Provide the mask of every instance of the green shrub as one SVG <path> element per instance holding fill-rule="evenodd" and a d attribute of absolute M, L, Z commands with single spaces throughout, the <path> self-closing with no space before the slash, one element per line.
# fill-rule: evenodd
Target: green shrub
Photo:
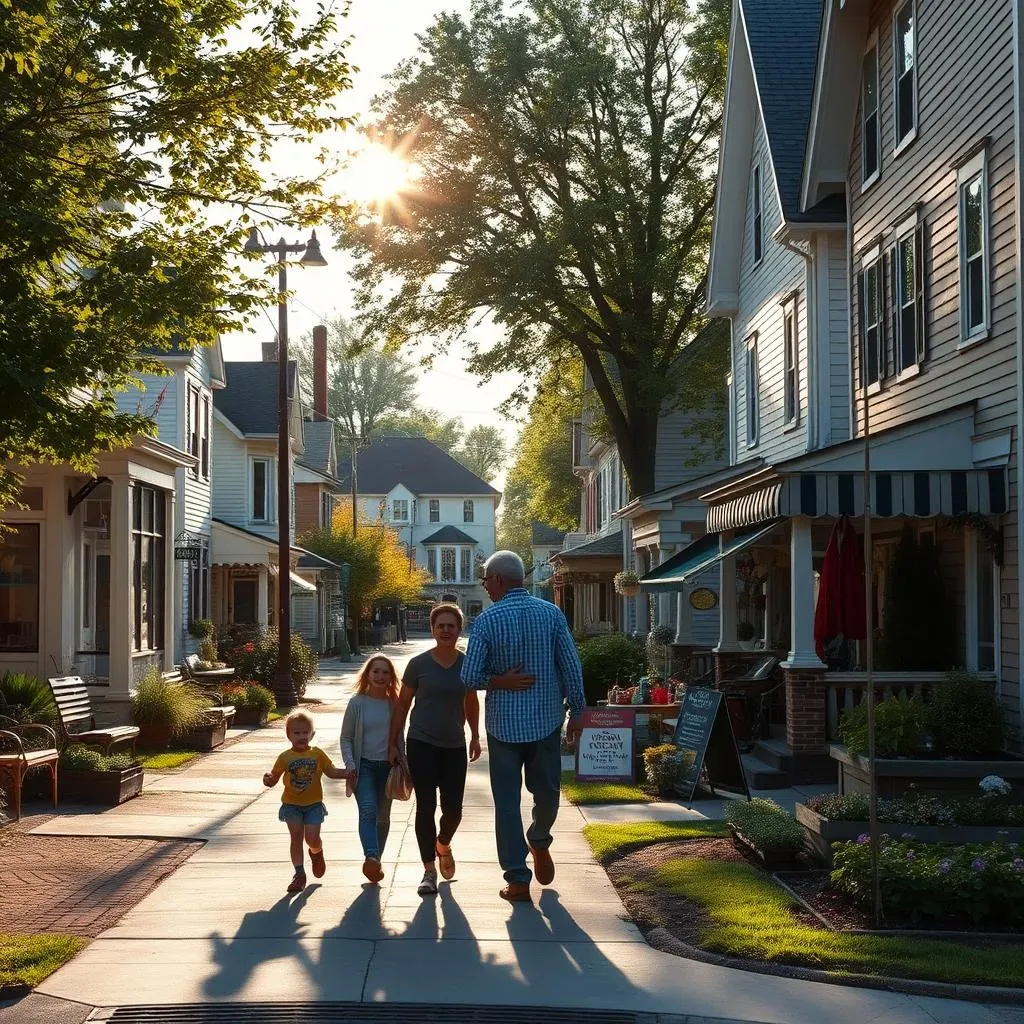
<path fill-rule="evenodd" d="M 196 619 L 189 624 L 188 629 L 191 636 L 196 639 L 201 641 L 214 638 L 215 626 L 211 619 Z"/>
<path fill-rule="evenodd" d="M 947 674 L 943 682 L 931 689 L 927 699 L 928 720 L 938 753 L 951 756 L 967 757 L 996 752 L 1003 748 L 1005 741 L 1005 717 L 1003 709 L 992 685 L 966 672 L 955 671 Z"/>
<path fill-rule="evenodd" d="M 888 915 L 913 922 L 930 921 L 968 920 L 977 925 L 1019 925 L 1024 923 L 1024 859 L 1017 845 L 1003 843 L 962 845 L 925 843 L 882 837 L 878 866 L 882 905 Z M 833 845 L 832 886 L 863 905 L 871 905 L 873 889 L 871 847 L 865 834 L 854 842 Z"/>
<path fill-rule="evenodd" d="M 205 708 L 209 707 L 212 702 L 202 691 L 193 684 L 166 680 L 154 669 L 150 669 L 139 683 L 132 695 L 132 716 L 136 725 L 153 725 L 170 726 L 172 735 L 176 736 L 188 731 L 198 723 Z"/>
<path fill-rule="evenodd" d="M 239 677 L 253 681 L 266 688 L 272 689 L 278 663 L 278 636 L 276 630 L 269 630 L 264 633 L 225 651 L 225 660 L 234 667 Z M 293 683 L 298 697 L 303 696 L 309 682 L 318 676 L 319 660 L 317 655 L 301 636 L 293 632 L 291 636 L 291 666 Z"/>
<path fill-rule="evenodd" d="M 588 704 L 593 705 L 607 697 L 608 690 L 617 682 L 626 684 L 643 674 L 646 668 L 647 658 L 644 644 L 624 634 L 614 633 L 585 639 L 579 645 L 579 654 L 583 669 L 584 685 Z"/>
<path fill-rule="evenodd" d="M 39 724 L 54 725 L 56 718 L 56 707 L 48 684 L 31 675 L 6 671 L 0 677 L 0 715 L 13 719 L 22 724 L 34 723 Z"/>
<path fill-rule="evenodd" d="M 128 752 L 121 752 L 104 756 L 99 750 L 79 744 L 70 744 L 61 754 L 59 763 L 60 769 L 70 771 L 122 771 L 138 763 Z"/>
<path fill-rule="evenodd" d="M 878 821 L 882 823 L 937 826 L 1024 826 L 1024 804 L 1000 797 L 966 798 L 949 798 L 925 793 L 909 792 L 893 799 L 878 800 L 877 811 Z M 827 794 L 809 797 L 806 802 L 808 807 L 827 819 L 837 821 L 868 821 L 868 797 L 860 794 Z"/>
<path fill-rule="evenodd" d="M 759 850 L 768 856 L 795 856 L 804 847 L 804 830 L 797 820 L 772 800 L 759 798 L 748 801 L 730 801 L 724 818 Z"/>
<path fill-rule="evenodd" d="M 216 642 L 211 638 L 204 638 L 199 645 L 198 654 L 201 662 L 212 664 L 217 662 L 218 658 L 218 650 Z"/>
<path fill-rule="evenodd" d="M 867 795 L 851 793 L 846 795 L 834 794 L 824 794 L 811 796 L 805 801 L 808 807 L 826 819 L 836 821 L 866 821 L 869 813 L 869 801 Z"/>
<path fill-rule="evenodd" d="M 924 750 L 924 739 L 928 729 L 928 713 L 924 704 L 915 698 L 901 697 L 875 702 L 875 730 L 876 756 L 886 758 L 916 755 Z M 866 755 L 868 750 L 867 703 L 863 702 L 841 715 L 838 729 L 840 738 L 852 753 Z"/>
<path fill-rule="evenodd" d="M 265 687 L 253 682 L 231 684 L 223 688 L 223 698 L 226 703 L 232 704 L 239 708 L 255 708 L 262 712 L 270 713 L 276 709 L 276 699 L 272 691 Z"/>
<path fill-rule="evenodd" d="M 659 796 L 670 797 L 677 795 L 682 786 L 683 779 L 692 766 L 695 756 L 693 751 L 684 751 L 672 744 L 664 744 L 646 748 L 643 752 L 642 762 L 647 783 Z"/>

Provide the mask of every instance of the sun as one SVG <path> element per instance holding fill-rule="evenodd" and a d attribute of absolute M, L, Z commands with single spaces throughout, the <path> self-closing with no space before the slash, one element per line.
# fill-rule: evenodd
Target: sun
<path fill-rule="evenodd" d="M 344 173 L 345 193 L 349 199 L 362 204 L 374 204 L 394 199 L 414 183 L 417 168 L 398 152 L 379 143 L 372 142 L 354 154 Z"/>

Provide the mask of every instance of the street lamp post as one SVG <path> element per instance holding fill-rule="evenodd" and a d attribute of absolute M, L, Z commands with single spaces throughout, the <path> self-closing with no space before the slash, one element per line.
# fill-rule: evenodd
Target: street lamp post
<path fill-rule="evenodd" d="M 278 495 L 278 635 L 279 645 L 278 662 L 274 683 L 275 696 L 279 707 L 294 707 L 297 701 L 291 670 L 290 564 L 291 504 L 291 446 L 289 424 L 287 291 L 287 264 L 289 253 L 301 253 L 300 266 L 327 266 L 314 231 L 307 243 L 288 244 L 282 236 L 276 243 L 262 243 L 257 229 L 252 227 L 243 250 L 248 253 L 269 253 L 275 256 L 278 267 L 278 462 L 277 473 Z"/>

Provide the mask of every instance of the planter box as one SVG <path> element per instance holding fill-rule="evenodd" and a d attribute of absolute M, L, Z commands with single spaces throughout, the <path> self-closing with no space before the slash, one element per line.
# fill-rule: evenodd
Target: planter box
<path fill-rule="evenodd" d="M 172 733 L 171 725 L 147 723 L 138 725 L 139 733 L 137 740 L 137 745 L 145 749 L 160 750 L 166 749 L 170 744 Z"/>
<path fill-rule="evenodd" d="M 66 802 L 96 804 L 107 806 L 116 806 L 138 795 L 142 790 L 144 775 L 143 766 L 137 765 L 121 771 L 84 771 L 58 770 L 58 788 L 60 800 Z"/>
<path fill-rule="evenodd" d="M 759 848 L 738 829 L 730 823 L 729 827 L 736 844 L 752 853 L 769 869 L 796 868 L 800 867 L 797 857 L 798 851 L 794 852 L 773 850 L 765 851 Z"/>
<path fill-rule="evenodd" d="M 201 751 L 213 750 L 224 743 L 226 735 L 226 722 L 222 717 L 218 722 L 198 727 L 181 735 L 179 743 L 183 748 Z"/>
<path fill-rule="evenodd" d="M 252 707 L 236 706 L 236 710 L 233 723 L 234 727 L 254 727 L 258 728 L 266 725 L 268 720 L 268 711 Z"/>
<path fill-rule="evenodd" d="M 925 842 L 960 844 L 1003 842 L 1024 842 L 1024 827 L 998 826 L 942 826 L 879 822 L 879 834 L 899 838 L 909 834 L 913 839 Z M 868 831 L 868 823 L 864 821 L 831 820 L 824 818 L 804 804 L 797 802 L 794 812 L 797 819 L 804 828 L 810 845 L 817 855 L 828 866 L 832 865 L 832 843 L 855 840 Z"/>
<path fill-rule="evenodd" d="M 987 775 L 997 775 L 1019 785 L 1024 782 L 1024 758 L 1005 751 L 999 758 L 971 760 L 896 758 L 876 758 L 876 781 L 878 797 L 891 798 L 904 794 L 912 785 L 919 791 L 948 793 L 955 792 L 978 794 L 978 782 Z M 839 794 L 854 793 L 867 794 L 869 790 L 868 764 L 866 758 L 851 754 L 844 745 L 829 744 L 829 754 L 838 764 Z"/>

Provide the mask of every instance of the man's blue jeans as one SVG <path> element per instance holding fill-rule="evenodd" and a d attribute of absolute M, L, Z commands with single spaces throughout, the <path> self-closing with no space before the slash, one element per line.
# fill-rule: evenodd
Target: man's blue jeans
<path fill-rule="evenodd" d="M 496 842 L 499 862 L 507 882 L 515 884 L 529 884 L 533 875 L 527 864 L 528 845 L 538 849 L 547 849 L 552 843 L 551 829 L 556 819 L 559 807 L 561 762 L 560 743 L 561 727 L 541 740 L 525 743 L 507 743 L 488 734 L 488 750 L 489 772 L 495 811 Z M 524 778 L 527 789 L 533 796 L 534 802 L 531 825 L 524 837 L 521 807 L 521 791 Z"/>
<path fill-rule="evenodd" d="M 371 761 L 363 759 L 359 765 L 354 794 L 358 809 L 358 830 L 364 856 L 380 859 L 383 853 L 390 827 L 391 800 L 385 796 L 385 786 L 392 766 L 386 761 Z"/>

